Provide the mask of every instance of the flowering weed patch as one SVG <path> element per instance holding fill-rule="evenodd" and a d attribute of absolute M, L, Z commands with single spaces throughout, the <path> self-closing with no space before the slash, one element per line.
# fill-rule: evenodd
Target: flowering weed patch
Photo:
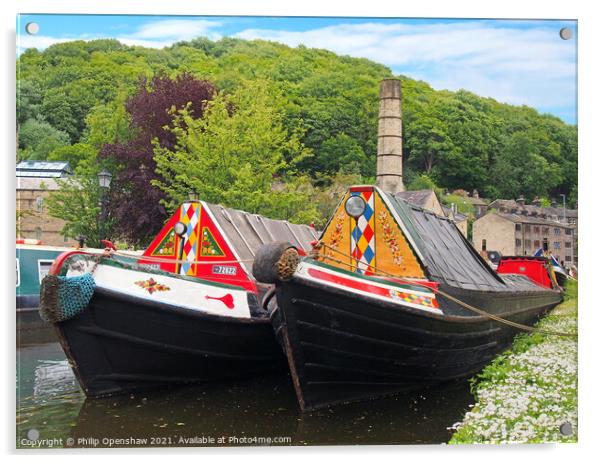
<path fill-rule="evenodd" d="M 471 379 L 471 388 L 477 402 L 465 416 L 463 421 L 452 426 L 455 432 L 449 443 L 453 444 L 474 443 L 518 443 L 577 442 L 577 338 L 541 334 L 537 333 L 523 334 L 517 337 L 511 349 L 500 355 L 478 375 Z M 543 329 L 572 333 L 577 333 L 577 282 L 569 281 L 565 301 L 536 325 Z M 564 428 L 565 434 L 561 433 L 560 426 L 570 422 L 571 434 Z"/>

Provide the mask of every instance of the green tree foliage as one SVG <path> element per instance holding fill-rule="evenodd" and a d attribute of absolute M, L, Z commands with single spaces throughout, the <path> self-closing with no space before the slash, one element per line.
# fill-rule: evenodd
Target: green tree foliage
<path fill-rule="evenodd" d="M 97 151 L 93 146 L 83 143 L 77 143 L 72 145 L 62 146 L 55 149 L 47 156 L 47 160 L 52 161 L 65 161 L 69 162 L 71 167 L 75 169 L 83 162 L 94 162 L 96 157 Z"/>
<path fill-rule="evenodd" d="M 261 81 L 270 94 L 281 94 L 278 110 L 280 125 L 315 155 L 293 160 L 294 150 L 282 150 L 283 164 L 278 166 L 276 180 L 286 185 L 301 176 L 315 187 L 326 190 L 335 183 L 338 172 L 361 175 L 361 182 L 369 182 L 375 173 L 379 80 L 395 76 L 388 67 L 368 60 L 336 55 L 329 51 L 301 46 L 294 48 L 273 42 L 225 38 L 215 41 L 200 37 L 161 50 L 127 46 L 115 40 L 78 41 L 56 44 L 41 52 L 34 49 L 27 50 L 17 58 L 19 156 L 23 158 L 44 159 L 59 156 L 57 149 L 65 145 L 88 144 L 99 150 L 106 144 L 124 143 L 137 137 L 125 111 L 125 102 L 137 92 L 140 81 L 164 74 L 172 78 L 187 72 L 197 78 L 212 81 L 224 96 L 239 94 L 249 81 Z M 422 174 L 427 174 L 441 189 L 477 189 L 483 196 L 515 198 L 522 194 L 530 200 L 536 195 L 556 198 L 565 193 L 569 207 L 578 201 L 577 178 L 577 128 L 551 115 L 543 115 L 531 108 L 508 105 L 461 90 L 456 92 L 436 91 L 424 82 L 400 76 L 402 83 L 403 107 L 404 175 L 408 184 Z M 84 148 L 79 146 L 63 153 L 77 158 Z M 240 177 L 241 188 L 250 188 Z M 241 165 L 241 178 L 248 169 Z"/>
<path fill-rule="evenodd" d="M 155 158 L 158 173 L 164 179 L 155 182 L 167 195 L 169 200 L 168 209 L 173 209 L 194 189 L 203 199 L 235 208 L 299 222 L 315 219 L 315 207 L 311 200 L 311 186 L 306 178 L 296 178 L 293 174 L 296 163 L 311 154 L 302 144 L 297 133 L 288 131 L 283 124 L 285 99 L 279 94 L 272 91 L 264 80 L 244 83 L 234 94 L 227 96 L 222 94 L 208 104 L 205 117 L 193 119 L 185 109 L 175 115 L 175 126 L 172 130 L 176 137 L 175 149 L 155 145 Z"/>
<path fill-rule="evenodd" d="M 31 160 L 46 160 L 49 154 L 57 148 L 69 145 L 69 136 L 64 132 L 57 129 L 47 122 L 42 119 L 29 119 L 20 126 L 18 146 L 19 151 L 18 156 L 20 160 L 28 159 Z"/>
<path fill-rule="evenodd" d="M 99 240 L 100 230 L 99 226 L 101 191 L 96 175 L 100 169 L 98 168 L 80 171 L 74 177 L 67 179 L 58 179 L 57 182 L 61 188 L 57 191 L 53 191 L 46 201 L 51 216 L 63 219 L 66 223 L 61 231 L 61 235 L 71 239 L 76 239 L 81 235 L 85 236 L 87 247 L 101 247 Z M 105 226 L 107 236 L 111 235 L 112 222 L 109 216 Z"/>

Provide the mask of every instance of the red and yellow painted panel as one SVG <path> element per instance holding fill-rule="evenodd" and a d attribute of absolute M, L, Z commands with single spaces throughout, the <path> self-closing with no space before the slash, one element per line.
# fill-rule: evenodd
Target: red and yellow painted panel
<path fill-rule="evenodd" d="M 202 202 L 186 202 L 178 208 L 145 252 L 143 256 L 152 258 L 147 260 L 141 258 L 140 263 L 155 266 L 164 271 L 195 277 L 217 282 L 240 286 L 255 292 L 256 286 L 241 264 L 212 219 L 209 211 Z M 174 225 L 178 222 L 182 222 L 186 227 L 186 232 L 182 239 L 174 234 Z"/>
<path fill-rule="evenodd" d="M 369 275 L 380 272 L 402 277 L 415 278 L 426 278 L 420 264 L 391 212 L 377 191 L 371 187 L 352 187 L 346 194 L 323 233 L 321 241 L 326 245 L 320 251 L 319 260 L 334 266 L 359 273 Z M 345 202 L 349 196 L 360 195 L 366 202 L 366 208 L 363 215 L 356 220 L 346 214 L 344 207 Z"/>

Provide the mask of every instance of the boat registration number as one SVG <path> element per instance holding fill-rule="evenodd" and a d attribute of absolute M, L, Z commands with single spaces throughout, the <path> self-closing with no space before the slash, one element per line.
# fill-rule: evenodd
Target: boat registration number
<path fill-rule="evenodd" d="M 235 275 L 237 274 L 237 270 L 235 266 L 219 265 L 213 265 L 212 268 L 212 273 L 216 274 L 225 275 Z"/>

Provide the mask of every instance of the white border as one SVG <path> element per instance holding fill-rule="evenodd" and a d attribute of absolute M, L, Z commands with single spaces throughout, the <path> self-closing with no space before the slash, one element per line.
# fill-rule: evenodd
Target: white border
<path fill-rule="evenodd" d="M 531 18 L 575 18 L 579 20 L 579 140 L 580 158 L 579 181 L 581 214 L 580 247 L 580 277 L 581 309 L 580 315 L 579 412 L 580 426 L 579 445 L 479 446 L 382 446 L 266 448 L 170 449 L 129 449 L 73 451 L 47 450 L 17 452 L 27 460 L 33 455 L 43 458 L 46 463 L 63 462 L 71 458 L 80 460 L 85 453 L 86 460 L 105 462 L 108 456 L 117 461 L 129 461 L 133 455 L 143 454 L 149 462 L 164 462 L 166 455 L 177 454 L 179 459 L 199 462 L 199 454 L 211 458 L 266 462 L 306 463 L 308 458 L 315 459 L 319 456 L 365 462 L 366 458 L 411 459 L 418 458 L 422 461 L 480 461 L 508 463 L 509 459 L 515 460 L 543 458 L 551 462 L 562 462 L 586 459 L 599 447 L 599 419 L 596 406 L 599 402 L 600 371 L 597 367 L 597 340 L 602 322 L 602 314 L 597 310 L 598 298 L 596 294 L 598 270 L 594 242 L 599 225 L 597 210 L 599 174 L 602 170 L 602 158 L 595 155 L 599 150 L 599 111 L 602 106 L 601 63 L 599 59 L 600 17 L 596 2 L 555 0 L 527 2 L 523 0 L 507 0 L 503 2 L 487 2 L 470 0 L 405 2 L 345 0 L 289 2 L 234 0 L 223 2 L 204 0 L 181 0 L 167 3 L 163 0 L 84 2 L 80 0 L 22 0 L 1 3 L 4 43 L 3 91 L 5 104 L 0 119 L 8 168 L 3 169 L 5 193 L 3 238 L 5 246 L 14 246 L 14 202 L 15 181 L 13 173 L 15 144 L 15 38 L 15 15 L 19 12 L 156 14 L 303 15 L 326 16 L 330 15 L 363 16 Z M 14 449 L 15 424 L 13 416 L 15 406 L 14 368 L 15 324 L 13 311 L 5 310 L 5 338 L 11 347 L 4 350 L 5 370 L 3 413 L 4 452 L 10 461 L 17 460 Z M 0 281 L 4 282 L 7 308 L 14 304 L 11 275 L 3 274 Z M 12 266 L 2 266 L 5 272 L 12 271 Z"/>

